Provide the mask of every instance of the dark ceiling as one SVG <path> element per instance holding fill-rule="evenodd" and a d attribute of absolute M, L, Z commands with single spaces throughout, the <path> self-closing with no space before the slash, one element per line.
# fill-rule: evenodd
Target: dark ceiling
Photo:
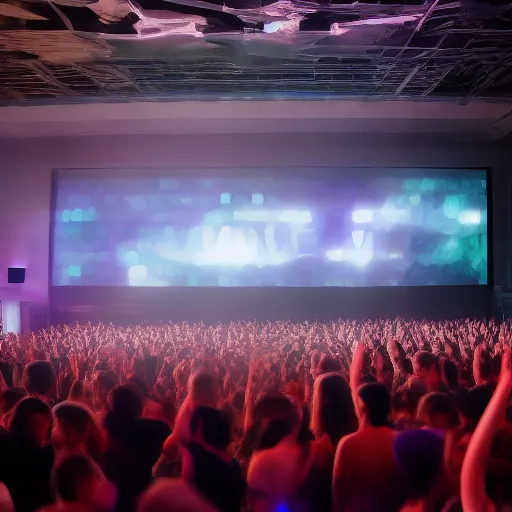
<path fill-rule="evenodd" d="M 0 6 L 0 104 L 168 99 L 292 98 L 338 98 L 351 97 L 435 99 L 454 99 L 464 102 L 472 98 L 512 99 L 512 1 L 451 0 L 171 0 L 2 0 Z"/>

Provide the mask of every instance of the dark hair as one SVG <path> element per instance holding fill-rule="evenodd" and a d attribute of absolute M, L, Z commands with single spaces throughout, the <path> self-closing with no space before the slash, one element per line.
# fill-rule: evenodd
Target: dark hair
<path fill-rule="evenodd" d="M 55 389 L 56 378 L 52 365 L 47 361 L 34 361 L 26 366 L 23 373 L 23 386 L 25 387 L 29 394 L 47 395 Z"/>
<path fill-rule="evenodd" d="M 37 414 L 46 416 L 50 419 L 51 415 L 51 411 L 49 406 L 39 398 L 33 397 L 27 397 L 18 402 L 14 409 L 8 429 L 10 433 L 16 436 L 27 438 L 32 438 L 32 434 L 30 424 L 30 417 Z"/>
<path fill-rule="evenodd" d="M 91 412 L 83 406 L 79 404 L 71 402 L 63 402 L 56 406 L 53 411 L 56 418 L 62 422 L 64 427 L 67 427 L 76 432 L 85 438 L 85 444 L 88 454 L 94 459 L 98 461 L 101 457 L 103 449 L 103 444 L 100 431 L 96 424 Z"/>
<path fill-rule="evenodd" d="M 96 385 L 101 388 L 107 392 L 112 391 L 116 386 L 116 381 L 114 377 L 111 372 L 107 371 L 100 371 L 97 375 L 95 380 L 97 384 Z"/>
<path fill-rule="evenodd" d="M 427 497 L 430 493 L 438 477 L 443 466 L 444 444 L 444 438 L 434 431 L 425 429 L 403 431 L 397 435 L 393 444 L 393 449 L 406 494 L 406 500 L 416 500 Z"/>
<path fill-rule="evenodd" d="M 64 457 L 56 463 L 52 472 L 52 486 L 57 496 L 65 502 L 71 503 L 79 501 L 79 489 L 84 480 L 90 479 L 99 475 L 99 470 L 92 460 L 88 456 L 75 454 Z"/>
<path fill-rule="evenodd" d="M 6 413 L 10 411 L 17 403 L 27 395 L 27 393 L 25 389 L 21 387 L 12 387 L 7 389 L 0 394 L 0 402 L 2 405 L 2 413 Z"/>
<path fill-rule="evenodd" d="M 371 383 L 360 386 L 357 392 L 359 397 L 365 405 L 367 412 L 367 416 L 371 426 L 376 427 L 385 426 L 389 426 L 389 417 L 391 406 L 389 393 L 384 385 L 377 383 Z"/>
<path fill-rule="evenodd" d="M 126 386 L 115 387 L 110 393 L 111 409 L 105 417 L 104 424 L 111 438 L 119 440 L 124 436 L 127 426 L 135 421 L 142 415 L 143 409 L 143 400 L 138 391 L 131 386 Z"/>
<path fill-rule="evenodd" d="M 448 386 L 451 391 L 455 391 L 459 386 L 458 368 L 456 363 L 448 358 L 441 358 L 441 372 L 445 379 L 448 384 Z"/>
<path fill-rule="evenodd" d="M 227 448 L 231 441 L 231 422 L 227 413 L 209 407 L 198 407 L 191 418 L 190 425 L 192 434 L 197 434 L 200 429 L 203 438 L 209 445 L 218 450 L 223 450 Z"/>
<path fill-rule="evenodd" d="M 418 364 L 421 369 L 428 371 L 434 368 L 438 370 L 439 368 L 439 360 L 435 355 L 427 351 L 423 350 L 416 353 L 414 357 Z"/>
<path fill-rule="evenodd" d="M 120 415 L 127 419 L 135 419 L 141 416 L 143 411 L 143 399 L 139 392 L 135 387 L 128 385 L 122 385 L 124 386 L 119 386 L 113 389 L 110 396 L 111 398 L 111 407 L 113 414 Z"/>
<path fill-rule="evenodd" d="M 329 356 L 322 359 L 318 367 L 320 374 L 333 373 L 337 373 L 341 372 L 342 368 L 340 362 L 332 357 Z"/>
<path fill-rule="evenodd" d="M 483 414 L 491 399 L 494 391 L 494 386 L 486 384 L 482 384 L 471 388 L 467 394 L 462 409 L 462 415 L 466 420 L 470 422 L 473 427 L 477 424 Z"/>
<path fill-rule="evenodd" d="M 319 395 L 316 396 L 321 402 L 314 407 L 314 415 L 320 415 L 314 418 L 315 423 L 319 422 L 314 426 L 323 433 L 328 435 L 333 445 L 336 446 L 341 438 L 346 435 L 353 432 L 357 429 L 357 421 L 350 389 L 344 377 L 338 374 L 329 374 L 320 377 L 317 385 L 319 386 Z"/>
<path fill-rule="evenodd" d="M 239 457 L 247 459 L 252 455 L 253 451 L 268 449 L 273 447 L 285 437 L 291 433 L 295 427 L 300 427 L 300 418 L 298 409 L 288 396 L 281 393 L 265 393 L 257 398 L 254 410 L 254 422 L 244 434 L 242 440 L 239 451 Z"/>
<path fill-rule="evenodd" d="M 447 394 L 439 392 L 432 392 L 423 396 L 418 405 L 418 419 L 426 425 L 436 429 L 437 427 L 439 417 L 445 418 L 448 422 L 450 428 L 457 426 L 459 422 L 458 414 L 456 406 L 451 396 Z"/>

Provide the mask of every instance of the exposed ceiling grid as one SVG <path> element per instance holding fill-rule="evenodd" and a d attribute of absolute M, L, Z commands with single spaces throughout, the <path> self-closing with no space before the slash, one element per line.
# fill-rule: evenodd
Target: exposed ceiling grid
<path fill-rule="evenodd" d="M 512 1 L 496 0 L 367 0 L 361 1 L 333 0 L 4 0 L 0 5 L 0 105 L 104 101 L 297 98 L 304 99 L 336 99 L 351 98 L 456 100 L 464 103 L 474 98 L 500 101 L 512 99 Z"/>

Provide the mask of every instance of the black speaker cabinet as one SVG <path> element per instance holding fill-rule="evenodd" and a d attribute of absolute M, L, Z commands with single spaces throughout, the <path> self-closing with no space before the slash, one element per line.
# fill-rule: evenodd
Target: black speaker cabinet
<path fill-rule="evenodd" d="M 24 283 L 25 281 L 26 269 L 24 268 L 8 268 L 8 283 L 15 284 Z"/>

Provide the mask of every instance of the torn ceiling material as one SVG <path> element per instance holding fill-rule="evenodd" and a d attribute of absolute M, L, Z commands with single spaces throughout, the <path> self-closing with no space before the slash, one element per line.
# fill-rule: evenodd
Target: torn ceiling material
<path fill-rule="evenodd" d="M 0 5 L 0 102 L 7 104 L 31 102 L 137 101 L 142 99 L 317 98 L 363 97 L 468 100 L 472 98 L 512 100 L 512 1 L 494 0 L 369 0 L 359 1 L 337 0 L 21 0 L 4 0 Z"/>

